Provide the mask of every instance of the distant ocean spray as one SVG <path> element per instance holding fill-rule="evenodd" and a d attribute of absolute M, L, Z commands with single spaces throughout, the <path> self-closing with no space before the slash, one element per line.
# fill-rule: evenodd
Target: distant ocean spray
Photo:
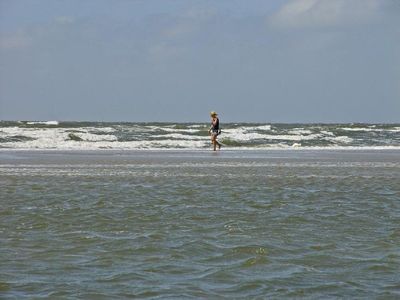
<path fill-rule="evenodd" d="M 44 121 L 39 122 L 27 121 L 0 121 L 0 149 L 29 149 L 79 150 L 96 150 L 100 149 L 131 150 L 147 149 L 151 150 L 172 149 L 182 149 L 193 150 L 210 148 L 210 140 L 208 134 L 209 123 L 130 123 L 72 122 Z M 257 150 L 280 149 L 400 149 L 400 124 L 273 124 L 251 123 L 222 123 L 222 133 L 218 139 L 223 143 L 223 149 Z"/>

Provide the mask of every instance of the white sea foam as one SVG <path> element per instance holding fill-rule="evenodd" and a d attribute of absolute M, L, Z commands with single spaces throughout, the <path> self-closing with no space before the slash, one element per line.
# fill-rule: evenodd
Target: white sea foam
<path fill-rule="evenodd" d="M 339 130 L 358 132 L 400 132 L 400 127 L 394 127 L 390 129 L 386 128 L 381 128 L 371 127 L 365 128 L 367 127 L 357 128 L 347 127 L 343 127 L 338 129 L 341 129 Z"/>
<path fill-rule="evenodd" d="M 156 128 L 159 130 L 161 130 L 167 132 L 179 132 L 196 133 L 200 131 L 198 129 L 194 129 L 186 128 L 188 129 L 176 128 L 160 127 Z"/>
<path fill-rule="evenodd" d="M 334 137 L 324 137 L 325 140 L 332 141 L 338 143 L 350 143 L 354 141 L 352 138 L 345 136 L 336 136 Z"/>
<path fill-rule="evenodd" d="M 271 130 L 272 126 L 271 128 L 271 125 L 260 125 L 262 126 L 257 126 L 253 128 L 259 130 L 263 130 L 267 131 Z"/>
<path fill-rule="evenodd" d="M 222 137 L 224 138 L 228 138 L 232 140 L 239 141 L 246 141 L 255 140 L 264 139 L 265 136 L 266 135 L 255 132 L 248 132 L 241 130 L 235 131 L 237 130 L 231 129 L 227 130 L 224 130 L 223 133 Z"/>
<path fill-rule="evenodd" d="M 264 131 L 267 128 L 271 129 L 271 125 L 265 125 L 267 126 L 247 127 L 241 127 L 222 130 L 223 136 L 228 138 L 232 140 L 240 141 L 261 140 L 279 140 L 298 141 L 311 140 L 320 138 L 322 136 L 319 134 L 314 134 L 309 130 L 305 130 L 300 128 L 289 131 L 285 134 L 276 135 L 270 134 L 266 134 L 258 132 L 255 129 L 263 128 Z"/>
<path fill-rule="evenodd" d="M 160 139 L 170 138 L 178 140 L 207 140 L 211 139 L 207 136 L 200 136 L 190 135 L 186 135 L 182 133 L 168 133 L 170 134 L 158 135 L 152 135 L 152 138 L 162 138 Z"/>
<path fill-rule="evenodd" d="M 150 150 L 173 149 L 206 149 L 212 147 L 208 136 L 186 135 L 180 132 L 161 135 L 151 135 L 152 140 L 118 141 L 115 135 L 109 134 L 95 134 L 95 132 L 108 132 L 102 128 L 80 127 L 72 130 L 69 128 L 33 128 L 3 127 L 0 133 L 0 137 L 5 138 L 15 136 L 25 136 L 34 140 L 22 141 L 3 142 L 0 146 L 12 149 L 48 149 L 71 150 L 89 150 L 106 149 L 135 150 L 146 149 Z M 238 130 L 234 129 L 230 129 L 223 132 L 222 139 L 227 138 L 242 143 L 257 140 L 259 145 L 246 146 L 246 144 L 236 147 L 224 147 L 225 150 L 256 150 L 291 149 L 295 150 L 300 149 L 308 149 L 321 150 L 325 149 L 336 150 L 346 149 L 350 150 L 363 149 L 379 150 L 394 149 L 400 149 L 400 145 L 376 146 L 351 146 L 352 138 L 345 136 L 334 136 L 329 133 L 308 135 L 304 136 L 300 135 L 268 135 L 255 132 L 249 133 L 244 129 Z M 337 145 L 325 146 L 303 146 L 301 141 L 319 139 L 333 141 Z M 73 140 L 68 136 L 72 133 L 82 140 Z M 270 141 L 288 141 L 279 143 L 270 143 Z M 111 127 L 109 131 L 113 130 Z"/>
<path fill-rule="evenodd" d="M 96 127 L 84 127 L 84 129 L 88 131 L 99 132 L 105 132 L 112 133 L 116 132 L 116 129 L 111 127 L 100 127 L 102 128 Z"/>
<path fill-rule="evenodd" d="M 179 148 L 203 148 L 210 144 L 208 137 L 197 137 L 197 139 L 188 139 L 188 136 L 180 134 L 171 134 L 176 140 L 171 139 L 163 140 L 122 141 L 117 143 L 117 137 L 110 134 L 94 134 L 92 128 L 75 128 L 72 133 L 70 129 L 60 128 L 28 128 L 8 127 L 3 129 L 3 132 L 0 132 L 0 137 L 20 136 L 24 136 L 34 139 L 27 141 L 9 142 L 1 143 L 2 147 L 17 149 L 54 149 L 67 150 L 72 149 L 79 150 L 102 149 L 136 149 Z M 81 140 L 72 140 L 70 134 L 72 134 Z M 98 128 L 97 131 L 102 132 L 104 128 Z"/>
<path fill-rule="evenodd" d="M 210 127 L 208 125 L 200 124 L 194 124 L 192 125 L 188 125 L 188 128 L 206 128 Z"/>
<path fill-rule="evenodd" d="M 289 131 L 288 130 L 288 134 L 293 135 L 311 135 L 313 132 L 311 130 L 307 130 L 303 128 L 296 128 L 294 129 L 293 129 Z"/>
<path fill-rule="evenodd" d="M 59 125 L 59 122 L 57 121 L 28 121 L 30 122 L 26 122 L 26 124 L 31 125 Z"/>
<path fill-rule="evenodd" d="M 341 129 L 339 130 L 348 131 L 355 131 L 353 132 L 362 131 L 378 131 L 376 130 L 380 131 L 380 129 L 372 128 L 353 128 L 347 127 L 338 128 Z"/>
<path fill-rule="evenodd" d="M 260 140 L 266 140 L 264 141 L 273 140 L 279 140 L 296 141 L 300 141 L 317 139 L 321 136 L 317 134 L 309 135 L 272 135 L 256 133 L 248 133 L 238 132 L 236 133 L 229 133 L 227 136 L 233 140 L 241 141 Z"/>
<path fill-rule="evenodd" d="M 99 130 L 99 132 L 104 131 L 96 128 L 77 128 L 73 133 L 75 136 L 83 140 L 81 141 L 73 141 L 69 135 L 71 134 L 71 130 L 64 128 L 29 128 L 7 127 L 0 133 L 3 138 L 15 136 L 25 136 L 34 140 L 2 143 L 3 146 L 10 147 L 18 149 L 22 148 L 31 149 L 61 149 L 78 148 L 82 147 L 85 148 L 89 147 L 84 143 L 90 144 L 102 142 L 114 142 L 118 139 L 114 135 L 102 134 L 95 134 L 88 131 L 95 129 L 94 131 Z"/>
<path fill-rule="evenodd" d="M 334 136 L 334 133 L 333 133 L 329 131 L 327 131 L 321 130 L 320 133 L 324 135 L 333 136 Z"/>
<path fill-rule="evenodd" d="M 117 141 L 117 137 L 113 135 L 103 135 L 105 134 L 100 135 L 94 134 L 87 132 L 83 133 L 74 133 L 74 135 L 80 138 L 85 141 L 95 142 L 104 141 Z M 64 138 L 64 135 L 63 136 Z"/>
<path fill-rule="evenodd" d="M 90 126 L 44 127 L 39 126 L 35 127 L 20 125 L 16 123 L 16 126 L 6 127 L 0 127 L 0 148 L 19 149 L 46 149 L 77 150 L 116 149 L 138 150 L 143 149 L 156 150 L 191 149 L 195 150 L 211 148 L 210 138 L 205 132 L 207 128 L 197 123 L 193 129 L 189 125 L 176 128 L 178 125 L 138 124 L 119 124 L 107 126 Z M 361 132 L 357 137 L 357 145 L 353 147 L 354 139 L 344 131 L 337 135 L 330 131 L 332 126 L 322 127 L 303 127 L 293 128 L 281 126 L 275 128 L 270 125 L 256 126 L 238 125 L 222 127 L 222 134 L 218 137 L 223 143 L 226 138 L 226 146 L 222 146 L 226 150 L 233 150 L 306 149 L 387 149 L 400 149 L 400 143 L 397 136 L 391 132 L 400 132 L 400 127 L 391 127 L 384 129 L 378 127 L 362 128 L 371 131 L 388 131 L 392 134 L 388 138 L 377 136 L 376 139 L 371 139 L 368 133 L 364 133 L 365 141 Z M 330 145 L 326 145 L 328 140 Z"/>

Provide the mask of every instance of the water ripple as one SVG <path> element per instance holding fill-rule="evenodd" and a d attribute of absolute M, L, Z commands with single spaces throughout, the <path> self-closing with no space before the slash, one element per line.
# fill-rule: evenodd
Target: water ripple
<path fill-rule="evenodd" d="M 0 197 L 2 205 L 0 211 L 0 298 L 68 298 L 123 299 L 131 297 L 149 298 L 395 298 L 399 296 L 398 271 L 400 267 L 400 187 L 400 165 L 398 159 L 377 152 L 364 162 L 344 154 L 343 158 L 317 157 L 310 161 L 308 156 L 280 162 L 268 156 L 263 158 L 208 157 L 209 169 L 195 158 L 168 157 L 120 158 L 129 162 L 125 165 L 107 157 L 79 166 L 74 161 L 45 164 L 32 163 L 0 165 Z"/>

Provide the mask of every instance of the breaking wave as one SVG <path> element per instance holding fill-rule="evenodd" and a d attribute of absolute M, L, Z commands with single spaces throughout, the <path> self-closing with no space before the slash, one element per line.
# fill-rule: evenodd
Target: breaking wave
<path fill-rule="evenodd" d="M 48 125 L 55 126 L 59 125 L 59 122 L 57 121 L 30 121 L 25 123 L 28 125 Z"/>
<path fill-rule="evenodd" d="M 146 149 L 208 149 L 211 145 L 208 133 L 209 124 L 165 123 L 118 123 L 37 121 L 33 122 L 19 121 L 15 122 L 3 121 L 0 124 L 0 149 L 51 149 L 70 150 L 123 149 L 131 150 Z M 233 123 L 231 124 L 222 124 L 222 134 L 218 137 L 225 149 L 332 149 L 400 149 L 400 124 L 263 124 Z"/>

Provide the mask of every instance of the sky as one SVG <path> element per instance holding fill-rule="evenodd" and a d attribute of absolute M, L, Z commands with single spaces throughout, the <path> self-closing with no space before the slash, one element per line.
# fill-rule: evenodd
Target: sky
<path fill-rule="evenodd" d="M 400 0 L 117 0 L 0 0 L 0 120 L 119 121 L 146 122 L 208 122 L 210 110 L 218 111 L 222 122 L 300 123 L 305 122 L 339 123 L 344 122 L 400 123 Z"/>

